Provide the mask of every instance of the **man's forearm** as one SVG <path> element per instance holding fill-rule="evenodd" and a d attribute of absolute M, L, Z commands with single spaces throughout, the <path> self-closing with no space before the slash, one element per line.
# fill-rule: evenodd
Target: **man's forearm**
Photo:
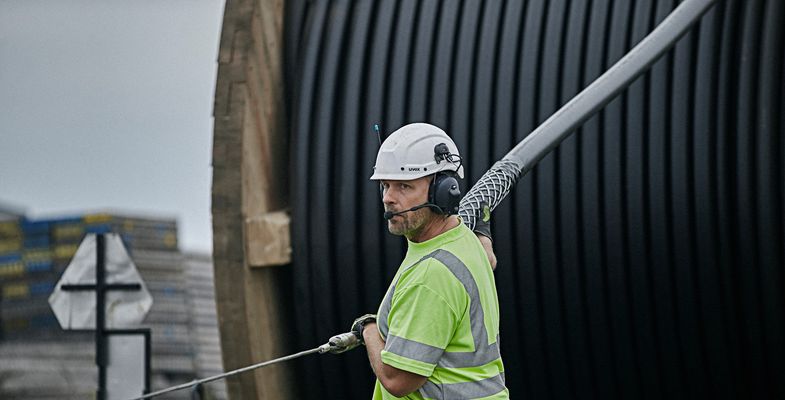
<path fill-rule="evenodd" d="M 493 270 L 495 270 L 497 263 L 497 259 L 494 252 L 493 248 L 493 244 L 491 239 L 481 234 L 477 233 L 476 234 L 482 245 L 485 250 L 490 263 Z"/>
<path fill-rule="evenodd" d="M 427 377 L 419 375 L 390 366 L 383 363 L 381 357 L 381 352 L 384 348 L 385 344 L 380 335 L 376 323 L 368 323 L 363 330 L 363 336 L 369 359 L 372 369 L 377 378 L 388 392 L 397 397 L 401 397 L 410 393 L 416 390 L 425 383 Z"/>
<path fill-rule="evenodd" d="M 381 352 L 384 347 L 385 343 L 379 334 L 378 329 L 376 324 L 369 324 L 363 331 L 363 335 L 371 367 L 375 375 L 381 380 L 380 374 L 383 372 L 383 367 L 381 357 Z"/>

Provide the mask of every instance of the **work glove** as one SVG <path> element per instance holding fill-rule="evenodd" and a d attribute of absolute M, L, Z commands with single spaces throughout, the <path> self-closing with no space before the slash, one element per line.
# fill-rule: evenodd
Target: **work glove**
<path fill-rule="evenodd" d="M 376 322 L 376 314 L 366 314 L 356 319 L 355 319 L 350 330 L 350 332 L 354 334 L 359 339 L 360 343 L 364 345 L 363 331 L 365 325 L 371 322 Z"/>
<path fill-rule="evenodd" d="M 333 354 L 339 354 L 348 351 L 365 344 L 362 333 L 365 324 L 376 321 L 376 314 L 366 314 L 354 320 L 349 332 L 333 336 L 328 341 L 330 348 L 329 352 Z"/>
<path fill-rule="evenodd" d="M 493 241 L 491 231 L 490 222 L 491 212 L 490 207 L 487 202 L 483 201 L 480 203 L 480 207 L 478 211 L 478 215 L 475 223 L 474 232 L 484 236 Z"/>

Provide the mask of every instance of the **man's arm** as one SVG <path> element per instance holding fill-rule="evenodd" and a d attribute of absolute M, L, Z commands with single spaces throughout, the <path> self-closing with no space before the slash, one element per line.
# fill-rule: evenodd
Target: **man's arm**
<path fill-rule="evenodd" d="M 491 266 L 494 271 L 497 264 L 497 259 L 494 252 L 492 243 L 491 239 L 480 233 L 475 232 L 476 236 L 477 236 L 486 252 Z"/>
<path fill-rule="evenodd" d="M 493 249 L 491 228 L 490 225 L 491 211 L 489 206 L 484 200 L 480 205 L 479 214 L 474 227 L 474 231 L 481 243 L 488 257 L 492 270 L 495 270 L 497 264 L 497 260 Z"/>
<path fill-rule="evenodd" d="M 402 397 L 420 388 L 426 382 L 427 377 L 419 375 L 393 367 L 382 362 L 381 356 L 381 352 L 384 348 L 385 342 L 382 340 L 376 323 L 368 323 L 364 327 L 362 332 L 370 363 L 374 373 L 386 390 L 395 397 Z"/>

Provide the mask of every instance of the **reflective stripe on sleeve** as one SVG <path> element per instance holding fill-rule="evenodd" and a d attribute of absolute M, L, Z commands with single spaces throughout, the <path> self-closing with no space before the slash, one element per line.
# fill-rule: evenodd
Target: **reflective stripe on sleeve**
<path fill-rule="evenodd" d="M 493 377 L 481 380 L 475 381 L 456 383 L 446 383 L 438 384 L 428 381 L 419 389 L 420 394 L 427 398 L 436 399 L 470 399 L 486 397 L 490 396 L 505 390 L 505 382 L 502 373 Z"/>
<path fill-rule="evenodd" d="M 388 322 L 389 313 L 391 309 L 391 302 L 395 289 L 395 284 L 393 284 L 388 291 L 384 298 L 379 311 L 377 319 L 378 328 L 383 338 L 387 341 L 388 333 L 389 329 Z"/>
<path fill-rule="evenodd" d="M 445 351 L 443 349 L 426 344 L 393 335 L 388 335 L 385 346 L 385 350 L 403 357 L 429 364 L 435 365 Z"/>

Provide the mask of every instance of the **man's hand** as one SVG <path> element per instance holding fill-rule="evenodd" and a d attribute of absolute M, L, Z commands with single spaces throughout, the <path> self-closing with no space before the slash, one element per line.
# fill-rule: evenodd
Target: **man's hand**
<path fill-rule="evenodd" d="M 497 260 L 493 248 L 492 237 L 490 225 L 490 221 L 491 213 L 489 205 L 485 202 L 481 202 L 480 206 L 478 218 L 476 219 L 474 231 L 484 248 L 488 257 L 492 269 L 495 270 L 497 264 Z"/>
<path fill-rule="evenodd" d="M 419 375 L 393 367 L 382 362 L 381 357 L 381 352 L 384 348 L 385 343 L 380 336 L 376 322 L 371 322 L 366 324 L 362 332 L 370 363 L 374 373 L 384 388 L 391 394 L 396 397 L 402 397 L 417 390 L 427 381 L 427 377 Z"/>
<path fill-rule="evenodd" d="M 354 320 L 351 327 L 350 331 L 357 336 L 360 341 L 360 343 L 364 345 L 363 332 L 365 324 L 366 325 L 373 322 L 374 324 L 376 321 L 376 314 L 366 314 Z"/>
<path fill-rule="evenodd" d="M 497 264 L 497 259 L 494 252 L 492 242 L 489 238 L 478 233 L 475 233 L 480 241 L 486 253 L 489 260 L 491 266 L 494 271 Z"/>

